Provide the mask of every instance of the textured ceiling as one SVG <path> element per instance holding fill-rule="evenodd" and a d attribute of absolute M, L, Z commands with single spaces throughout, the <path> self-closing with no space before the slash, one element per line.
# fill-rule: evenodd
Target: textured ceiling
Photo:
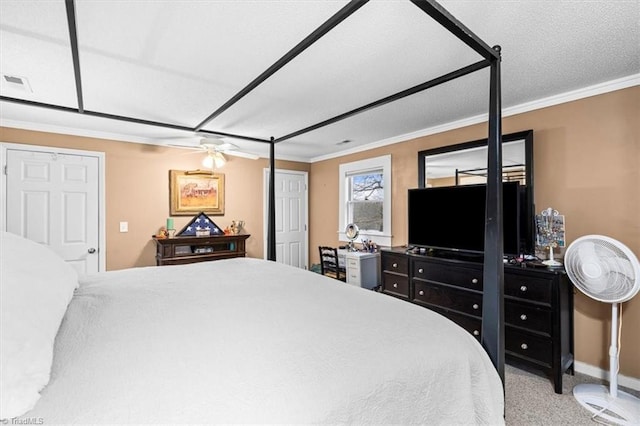
<path fill-rule="evenodd" d="M 84 109 L 194 128 L 349 2 L 339 1 L 105 1 L 75 0 L 75 5 Z M 286 135 L 480 60 L 480 56 L 455 38 L 408 1 L 370 1 L 244 97 L 204 126 L 205 130 L 244 135 L 264 139 Z M 508 108 L 640 73 L 640 1 L 572 1 L 441 0 L 440 4 L 490 46 L 502 46 L 502 105 Z M 484 70 L 277 144 L 276 155 L 281 158 L 311 160 L 387 140 L 486 114 L 488 103 L 488 70 Z M 27 78 L 32 91 L 19 90 L 1 78 L 0 95 L 77 109 L 76 87 L 64 1 L 0 0 L 0 74 Z M 0 101 L 0 124 L 156 144 L 197 144 L 194 133 L 92 117 Z M 267 144 L 232 140 L 244 150 L 267 155 Z"/>

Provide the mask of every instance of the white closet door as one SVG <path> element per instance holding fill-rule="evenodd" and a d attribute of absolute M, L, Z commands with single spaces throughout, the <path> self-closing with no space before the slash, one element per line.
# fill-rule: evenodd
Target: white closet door
<path fill-rule="evenodd" d="M 280 170 L 276 170 L 275 177 L 275 185 L 276 261 L 282 263 L 307 270 L 308 257 L 307 240 L 307 207 L 308 203 L 307 190 L 307 174 L 303 172 Z M 265 174 L 265 218 L 268 210 L 268 184 L 269 174 L 268 169 Z M 267 250 L 266 243 L 267 223 L 265 219 L 265 257 Z"/>
<path fill-rule="evenodd" d="M 99 157 L 54 152 L 7 149 L 7 194 L 6 203 L 7 231 L 49 246 L 77 269 L 80 274 L 93 273 L 99 271 Z"/>

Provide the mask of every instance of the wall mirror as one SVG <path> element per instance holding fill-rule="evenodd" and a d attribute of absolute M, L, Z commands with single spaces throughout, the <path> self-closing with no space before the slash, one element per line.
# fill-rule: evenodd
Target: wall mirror
<path fill-rule="evenodd" d="M 418 152 L 419 180 L 418 184 L 419 188 L 476 184 L 486 183 L 487 165 L 487 138 Z M 502 136 L 502 169 L 503 181 L 519 181 L 521 190 L 521 198 L 520 207 L 523 218 L 523 225 L 522 234 L 528 236 L 527 248 L 533 251 L 531 240 L 533 233 L 534 204 L 533 153 L 533 129 Z"/>
<path fill-rule="evenodd" d="M 487 138 L 418 152 L 419 172 L 419 188 L 429 187 L 486 183 L 487 161 Z M 528 130 L 521 132 L 503 135 L 502 156 L 504 181 L 519 181 L 521 185 L 532 187 L 533 183 L 532 145 L 533 141 L 533 130 Z"/>

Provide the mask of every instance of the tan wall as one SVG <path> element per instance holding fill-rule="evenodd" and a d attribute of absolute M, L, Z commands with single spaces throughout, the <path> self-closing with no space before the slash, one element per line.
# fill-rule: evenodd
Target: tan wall
<path fill-rule="evenodd" d="M 131 267 L 155 265 L 155 246 L 150 237 L 157 232 L 158 228 L 165 225 L 169 212 L 169 169 L 192 170 L 200 168 L 203 155 L 182 149 L 31 131 L 0 127 L 0 142 L 6 142 L 105 152 L 106 232 L 106 270 L 113 270 Z M 239 218 L 246 221 L 245 230 L 252 235 L 247 241 L 248 256 L 263 258 L 263 169 L 269 167 L 267 159 L 251 160 L 227 155 L 228 163 L 218 171 L 225 175 L 225 216 L 210 216 L 213 221 L 223 229 Z M 276 168 L 309 171 L 309 164 L 285 161 L 276 161 Z M 191 216 L 174 216 L 174 226 L 178 231 L 191 220 Z M 129 233 L 119 233 L 119 221 L 128 221 Z"/>
<path fill-rule="evenodd" d="M 640 257 L 640 119 L 640 86 L 504 118 L 503 133 L 534 129 L 534 170 L 536 211 L 551 206 L 566 216 L 567 243 L 584 234 L 600 233 L 620 240 Z M 464 128 L 312 164 L 310 178 L 310 258 L 313 264 L 318 261 L 317 245 L 338 245 L 338 164 L 388 154 L 392 154 L 392 228 L 394 245 L 404 245 L 407 240 L 407 189 L 417 187 L 417 153 L 422 150 L 485 138 L 488 132 L 484 124 Z M 594 301 L 578 292 L 575 297 L 575 351 L 577 360 L 608 370 L 610 305 Z M 640 378 L 640 363 L 637 358 L 640 351 L 640 296 L 623 305 L 623 324 L 620 374 Z"/>

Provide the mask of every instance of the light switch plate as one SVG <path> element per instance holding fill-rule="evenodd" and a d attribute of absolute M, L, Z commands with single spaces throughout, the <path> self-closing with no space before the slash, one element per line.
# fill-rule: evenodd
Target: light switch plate
<path fill-rule="evenodd" d="M 120 232 L 123 233 L 128 232 L 128 222 L 120 222 L 119 227 L 120 225 Z"/>

